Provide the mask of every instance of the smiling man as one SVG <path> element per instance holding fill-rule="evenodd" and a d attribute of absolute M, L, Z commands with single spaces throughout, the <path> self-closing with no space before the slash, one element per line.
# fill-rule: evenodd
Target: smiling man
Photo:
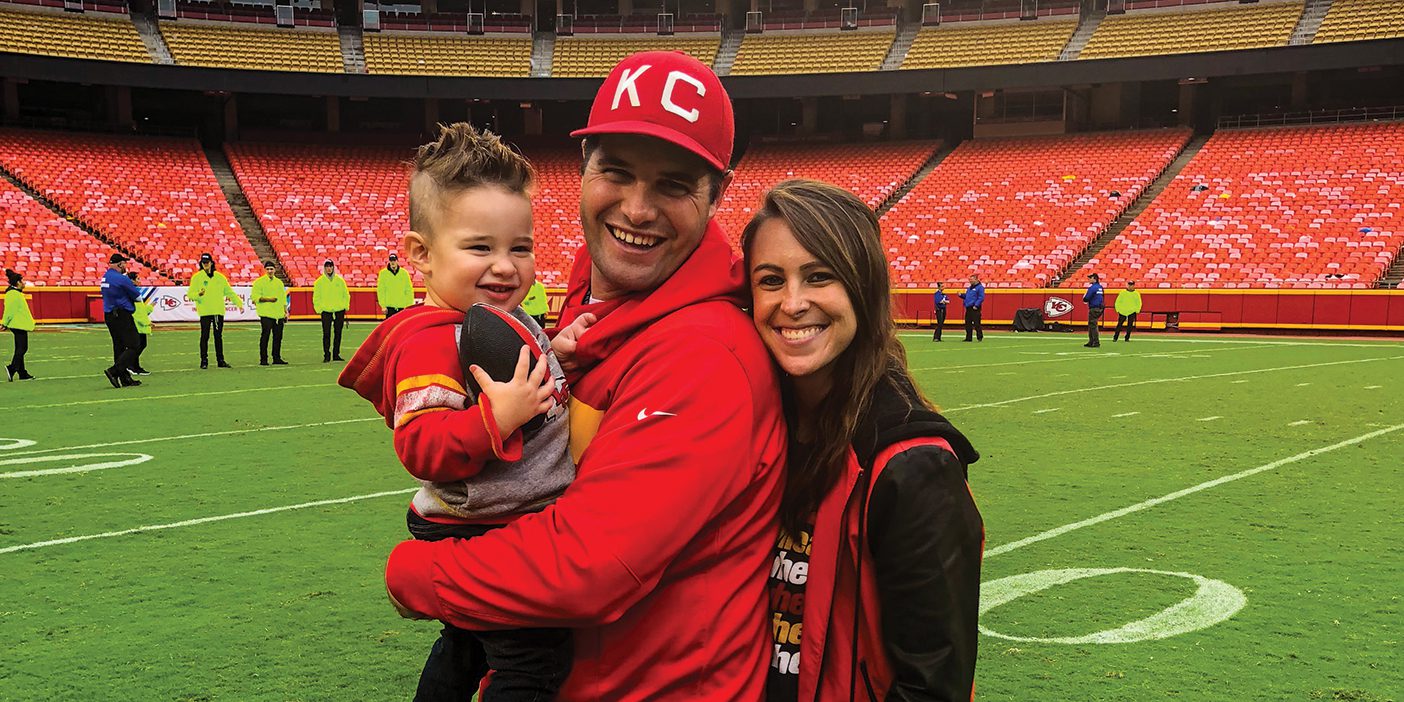
<path fill-rule="evenodd" d="M 574 348 L 570 415 L 572 452 L 578 463 L 577 479 L 551 507 L 470 541 L 407 542 L 396 547 L 387 564 L 387 588 L 402 608 L 464 628 L 574 627 L 575 661 L 560 700 L 762 700 L 770 651 L 764 584 L 776 532 L 785 438 L 776 376 L 748 316 L 741 311 L 744 277 L 719 226 L 712 219 L 729 182 L 734 123 L 729 97 L 710 68 L 683 53 L 651 52 L 630 56 L 613 69 L 595 98 L 587 127 L 572 134 L 582 138 L 581 221 L 586 244 L 575 263 L 560 326 L 589 313 L 598 319 Z"/>

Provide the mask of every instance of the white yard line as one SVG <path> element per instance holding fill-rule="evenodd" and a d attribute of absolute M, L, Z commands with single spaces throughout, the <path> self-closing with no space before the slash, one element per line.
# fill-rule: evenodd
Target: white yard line
<path fill-rule="evenodd" d="M 1032 414 L 1042 414 L 1060 411 L 1062 408 L 1046 408 L 1048 409 L 1035 410 Z"/>
<path fill-rule="evenodd" d="M 1147 337 L 1137 343 L 1146 344 L 1157 343 L 1210 344 L 1240 345 L 1249 344 L 1261 344 L 1277 346 L 1305 346 L 1375 348 L 1397 348 L 1401 343 L 1385 340 L 1377 342 L 1291 341 L 1270 341 L 1252 338 L 1207 339 L 1203 338 L 1178 338 L 1162 335 Z M 1016 343 L 1044 342 L 1065 344 L 1071 341 L 1078 341 L 1086 337 L 1076 334 L 1065 335 L 1061 334 L 993 334 L 986 337 L 997 341 L 1016 340 Z M 924 335 L 903 333 L 899 336 L 916 338 Z M 928 333 L 925 338 L 930 338 Z"/>
<path fill-rule="evenodd" d="M 144 526 L 129 529 L 50 540 L 0 548 L 0 554 L 36 549 L 85 541 L 183 527 L 309 508 L 348 503 L 388 496 L 409 494 L 419 489 L 413 488 L 374 493 L 343 498 L 323 500 L 216 516 L 206 517 L 170 523 Z"/>
<path fill-rule="evenodd" d="M 1069 351 L 1056 358 L 1034 359 L 1015 361 L 988 363 L 922 367 L 908 369 L 912 372 L 933 371 L 948 371 L 954 369 L 983 368 L 1009 366 L 1018 366 L 1043 363 L 1053 363 L 1069 361 L 1102 360 L 1121 358 L 1139 358 L 1143 357 L 1162 358 L 1187 358 L 1187 356 L 1177 355 L 1173 352 L 1116 353 L 1096 354 Z M 1248 346 L 1244 347 L 1227 347 L 1220 349 L 1204 349 L 1208 351 L 1242 351 L 1268 347 L 1266 346 Z"/>
<path fill-rule="evenodd" d="M 1371 386 L 1367 386 L 1362 389 L 1369 390 L 1379 389 L 1383 387 L 1378 385 L 1377 385 L 1373 385 Z"/>
<path fill-rule="evenodd" d="M 260 372 L 284 372 L 301 370 L 320 371 L 340 371 L 342 367 L 338 365 L 314 365 L 310 362 L 302 364 L 290 364 L 286 366 L 273 366 L 263 367 L 255 363 L 244 366 L 235 366 L 235 368 L 260 368 Z M 35 381 L 78 379 L 97 379 L 103 382 L 107 382 L 101 368 L 82 374 L 60 376 L 40 376 Z M 179 373 L 209 373 L 216 374 L 228 369 L 222 369 L 178 368 L 180 369 L 157 370 L 152 372 L 152 376 L 162 376 Z M 146 376 L 136 376 L 140 379 Z"/>
<path fill-rule="evenodd" d="M 989 549 L 983 554 L 986 559 L 997 556 L 1089 526 L 1115 519 L 1215 487 L 1346 447 L 1354 446 L 1374 438 L 1403 429 L 1404 424 L 1398 424 L 1319 448 L 1310 450 L 1276 461 L 1202 483 L 1158 497 L 1045 531 L 1041 533 Z"/>
<path fill-rule="evenodd" d="M 1404 355 L 1363 359 L 1358 359 L 1236 371 L 1170 378 L 1163 378 L 1071 389 L 992 402 L 969 405 L 942 410 L 946 413 L 1001 406 L 1045 398 L 1111 389 L 1225 377 L 1290 370 L 1404 359 Z"/>
<path fill-rule="evenodd" d="M 1204 422 L 1216 421 L 1217 420 L 1222 419 L 1222 416 L 1210 416 L 1208 417 L 1198 418 L 1197 421 Z"/>
<path fill-rule="evenodd" d="M 1114 418 L 1120 418 L 1132 416 L 1141 414 L 1139 411 L 1134 411 L 1113 415 L 1111 416 Z"/>
<path fill-rule="evenodd" d="M 323 382 L 319 383 L 265 387 L 238 389 L 232 390 L 160 395 L 137 395 L 129 394 L 125 397 L 116 397 L 104 399 L 45 404 L 13 406 L 9 409 L 20 410 L 77 406 L 168 399 L 175 399 L 248 393 L 313 388 L 330 388 L 341 389 L 336 384 Z M 131 393 L 140 392 L 126 387 L 119 392 Z M 120 390 L 110 389 L 115 393 Z"/>
<path fill-rule="evenodd" d="M 25 451 L 0 451 L 0 457 L 33 455 L 58 452 L 175 441 L 263 432 L 290 430 L 377 421 L 382 421 L 380 417 L 350 419 L 291 425 L 280 425 L 221 431 L 208 432 L 110 442 Z"/>
<path fill-rule="evenodd" d="M 1292 422 L 1287 426 L 1300 426 L 1310 424 L 1313 422 L 1310 420 L 1300 420 Z"/>

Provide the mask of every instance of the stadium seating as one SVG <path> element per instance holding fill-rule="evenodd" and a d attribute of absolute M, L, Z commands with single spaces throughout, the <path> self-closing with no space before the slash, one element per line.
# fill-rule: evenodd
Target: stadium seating
<path fill-rule="evenodd" d="M 71 214 L 158 267 L 180 276 L 194 270 L 201 251 L 215 253 L 220 267 L 236 284 L 246 284 L 262 273 L 256 255 L 228 205 L 196 140 L 4 129 L 0 131 L 0 165 Z"/>
<path fill-rule="evenodd" d="M 1397 0 L 1335 0 L 1314 37 L 1313 43 L 1321 43 L 1404 37 L 1404 3 Z"/>
<path fill-rule="evenodd" d="M 107 268 L 107 260 L 113 249 L 54 213 L 6 180 L 0 180 L 0 265 L 20 271 L 30 286 L 96 285 Z M 138 271 L 142 285 L 169 284 L 169 280 L 152 272 L 133 261 L 128 269 Z"/>
<path fill-rule="evenodd" d="M 965 26 L 947 24 L 937 28 L 925 28 L 920 31 L 903 61 L 902 69 L 923 69 L 983 65 L 1056 61 L 1078 25 L 1076 21 L 1041 20 L 1043 21 L 988 24 Z"/>
<path fill-rule="evenodd" d="M 1332 126 L 1219 131 L 1130 227 L 1092 259 L 1085 270 L 1099 272 L 1108 285 L 1134 278 L 1144 287 L 1223 287 L 1364 288 L 1381 278 L 1404 242 L 1404 176 L 1397 165 L 1404 161 L 1404 122 Z"/>
<path fill-rule="evenodd" d="M 963 143 L 883 217 L 884 238 L 892 270 L 894 287 L 922 287 L 939 281 L 958 282 L 977 272 L 988 286 L 1045 286 L 1080 253 L 1166 168 L 1190 137 L 1188 129 L 979 140 Z"/>
<path fill-rule="evenodd" d="M 367 71 L 374 74 L 429 75 L 462 75 L 500 77 L 525 77 L 530 75 L 532 44 L 531 36 L 472 36 L 445 34 L 396 34 L 382 33 L 365 33 L 363 38 Z"/>
<path fill-rule="evenodd" d="M 239 143 L 226 145 L 225 151 L 248 200 L 294 284 L 310 286 L 321 271 L 322 261 L 332 258 L 350 285 L 375 285 L 375 276 L 390 252 L 398 251 L 400 239 L 408 228 L 407 192 L 407 162 L 413 155 L 412 149 L 395 147 Z"/>
<path fill-rule="evenodd" d="M 1103 20 L 1079 55 L 1080 59 L 1155 55 L 1262 48 L 1286 45 L 1303 10 L 1302 2 L 1275 2 L 1246 7 L 1231 4 L 1228 8 L 1166 12 L 1141 12 L 1110 16 Z"/>
<path fill-rule="evenodd" d="M 854 72 L 873 71 L 879 68 L 894 39 L 892 31 L 875 30 L 825 33 L 773 34 L 746 34 L 729 74 L 736 75 Z"/>
<path fill-rule="evenodd" d="M 561 38 L 556 41 L 552 62 L 552 77 L 603 77 L 624 57 L 640 51 L 658 50 L 683 51 L 708 65 L 713 64 L 720 42 L 720 34 L 703 34 L 694 36 L 656 37 L 651 38 L 635 37 L 614 39 L 594 38 Z"/>
<path fill-rule="evenodd" d="M 738 242 L 743 229 L 761 205 L 765 192 L 781 181 L 793 178 L 811 178 L 835 183 L 851 190 L 870 205 L 875 207 L 906 182 L 939 146 L 939 142 L 923 141 L 919 142 L 890 142 L 859 144 L 818 144 L 810 143 L 752 144 L 736 167 L 734 179 L 717 213 L 717 220 L 734 242 Z"/>
<path fill-rule="evenodd" d="M 135 27 L 126 17 L 113 15 L 106 17 L 73 16 L 43 12 L 18 11 L 7 8 L 0 11 L 0 52 L 5 52 L 115 61 L 150 63 L 151 58 Z"/>
<path fill-rule="evenodd" d="M 160 30 L 175 61 L 179 65 L 261 70 L 340 73 L 344 70 L 338 36 L 334 31 L 316 30 L 268 29 L 229 25 L 197 24 L 190 21 L 164 22 L 160 22 Z"/>

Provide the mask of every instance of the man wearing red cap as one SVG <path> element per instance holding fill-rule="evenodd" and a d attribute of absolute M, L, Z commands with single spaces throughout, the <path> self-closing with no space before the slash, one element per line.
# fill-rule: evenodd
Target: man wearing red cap
<path fill-rule="evenodd" d="M 577 256 L 561 320 L 562 328 L 579 318 L 594 322 L 572 350 L 571 442 L 579 476 L 553 506 L 472 541 L 402 542 L 387 563 L 387 588 L 402 613 L 439 619 L 463 628 L 574 627 L 575 664 L 559 698 L 563 700 L 762 700 L 771 648 L 764 588 L 776 531 L 785 435 L 776 376 L 748 316 L 742 312 L 744 276 L 720 227 L 711 220 L 729 182 L 734 122 L 729 96 L 709 67 L 682 53 L 648 52 L 628 57 L 613 69 L 595 98 L 587 127 L 572 134 L 583 139 L 581 219 L 587 245 Z"/>

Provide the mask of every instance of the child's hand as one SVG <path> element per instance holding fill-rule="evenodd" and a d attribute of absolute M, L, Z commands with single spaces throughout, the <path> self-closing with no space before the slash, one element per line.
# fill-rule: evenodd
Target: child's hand
<path fill-rule="evenodd" d="M 498 426 L 500 435 L 505 439 L 532 418 L 549 410 L 556 380 L 549 374 L 549 364 L 546 358 L 541 358 L 534 369 L 528 373 L 529 361 L 529 347 L 522 346 L 514 376 L 509 382 L 495 382 L 480 366 L 470 365 L 470 371 L 489 400 L 492 416 Z"/>
<path fill-rule="evenodd" d="M 569 372 L 576 370 L 578 365 L 574 357 L 581 336 L 594 324 L 599 320 L 593 313 L 583 313 L 568 326 L 560 330 L 552 341 L 552 349 L 563 370 Z"/>

